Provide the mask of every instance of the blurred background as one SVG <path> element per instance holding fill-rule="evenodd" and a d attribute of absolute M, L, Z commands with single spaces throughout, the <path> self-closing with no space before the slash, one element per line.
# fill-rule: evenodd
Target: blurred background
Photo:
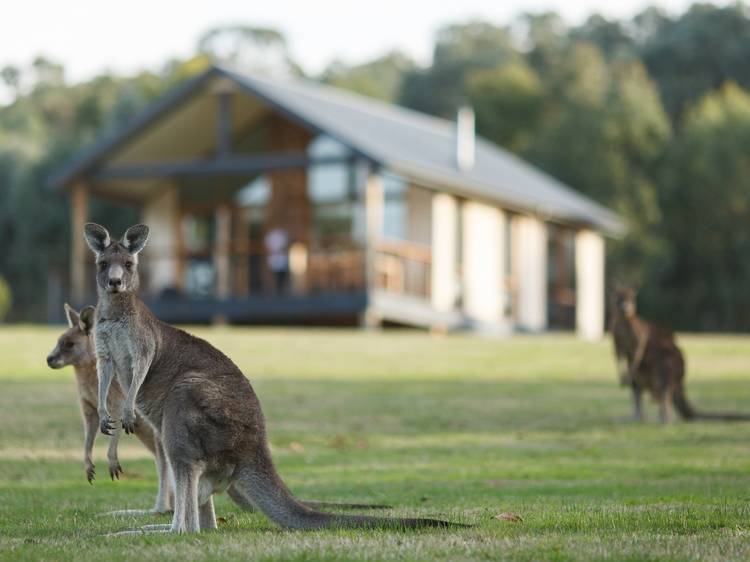
<path fill-rule="evenodd" d="M 262 8 L 221 0 L 187 13 L 177 2 L 134 3 L 116 17 L 102 6 L 76 0 L 56 7 L 29 2 L 12 6 L 0 43 L 0 316 L 7 321 L 60 321 L 65 299 L 79 306 L 93 301 L 90 258 L 77 229 L 85 219 L 104 223 L 118 236 L 132 222 L 147 220 L 157 232 L 144 258 L 145 294 L 163 317 L 174 321 L 259 323 L 402 324 L 445 329 L 463 325 L 496 330 L 577 329 L 583 336 L 598 337 L 603 326 L 606 247 L 606 280 L 639 285 L 641 313 L 680 330 L 738 331 L 750 329 L 750 154 L 750 11 L 744 3 L 634 2 L 465 2 L 448 7 L 426 2 L 386 3 L 366 9 L 344 2 L 278 2 Z M 394 106 L 441 118 L 437 122 Z"/>

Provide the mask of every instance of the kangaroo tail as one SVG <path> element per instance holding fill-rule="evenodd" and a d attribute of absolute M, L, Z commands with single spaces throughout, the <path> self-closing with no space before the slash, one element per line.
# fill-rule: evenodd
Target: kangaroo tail
<path fill-rule="evenodd" d="M 300 500 L 300 503 L 312 509 L 334 510 L 339 509 L 364 510 L 380 510 L 391 509 L 393 506 L 386 504 L 352 503 L 331 502 L 312 500 Z M 244 510 L 252 512 L 257 511 L 256 507 L 246 499 L 244 495 L 235 489 L 233 485 L 227 489 L 227 493 L 236 504 Z"/>
<path fill-rule="evenodd" d="M 735 413 L 708 413 L 699 411 L 694 408 L 687 399 L 683 387 L 681 386 L 673 393 L 673 403 L 675 408 L 684 420 L 689 421 L 701 420 L 710 421 L 750 421 L 750 415 Z"/>
<path fill-rule="evenodd" d="M 263 445 L 261 454 L 248 463 L 238 468 L 232 494 L 241 496 L 245 501 L 255 506 L 273 521 L 282 527 L 294 529 L 349 528 L 392 528 L 396 529 L 434 527 L 465 527 L 469 526 L 441 520 L 421 518 L 394 518 L 324 513 L 307 506 L 295 498 L 278 475 L 273 464 L 267 447 Z"/>
<path fill-rule="evenodd" d="M 684 420 L 689 421 L 695 420 L 698 416 L 697 412 L 688 400 L 685 393 L 683 385 L 679 385 L 673 394 L 672 398 L 675 409 Z"/>
<path fill-rule="evenodd" d="M 711 413 L 697 412 L 694 419 L 700 420 L 713 421 L 750 421 L 750 415 L 737 413 Z"/>

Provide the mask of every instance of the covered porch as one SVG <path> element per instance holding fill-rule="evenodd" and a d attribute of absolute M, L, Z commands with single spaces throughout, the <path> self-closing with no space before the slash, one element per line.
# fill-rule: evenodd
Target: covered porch
<path fill-rule="evenodd" d="M 374 162 L 306 122 L 245 91 L 227 77 L 215 76 L 187 85 L 156 106 L 110 146 L 106 146 L 84 172 L 64 179 L 71 194 L 71 227 L 76 234 L 90 218 L 91 199 L 100 198 L 138 207 L 142 221 L 151 227 L 150 244 L 141 259 L 142 296 L 162 319 L 176 322 L 307 323 L 348 324 L 365 322 L 371 317 L 368 295 L 377 289 L 426 297 L 430 294 L 430 239 L 418 221 L 408 221 L 404 209 L 412 189 L 397 177 L 387 174 Z M 71 237 L 70 298 L 79 305 L 95 299 L 89 252 L 80 236 Z M 407 241 L 406 222 L 421 232 L 421 243 Z M 391 240 L 385 236 L 387 230 L 396 232 Z M 275 249 L 268 244 L 275 235 Z"/>

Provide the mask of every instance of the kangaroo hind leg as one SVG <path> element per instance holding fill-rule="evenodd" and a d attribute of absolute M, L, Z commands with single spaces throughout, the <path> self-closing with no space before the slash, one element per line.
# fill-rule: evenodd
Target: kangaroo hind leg
<path fill-rule="evenodd" d="M 174 484 L 174 515 L 171 530 L 175 533 L 195 533 L 200 531 L 200 526 L 198 498 L 199 483 L 204 467 L 191 463 L 172 461 L 172 469 Z"/>
<path fill-rule="evenodd" d="M 212 496 L 209 496 L 207 500 L 199 507 L 199 523 L 201 531 L 214 530 L 217 528 L 217 524 Z"/>

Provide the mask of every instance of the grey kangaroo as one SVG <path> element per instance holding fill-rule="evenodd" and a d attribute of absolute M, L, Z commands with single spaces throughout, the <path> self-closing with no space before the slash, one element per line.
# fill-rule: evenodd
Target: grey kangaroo
<path fill-rule="evenodd" d="M 95 466 L 92 459 L 93 446 L 100 424 L 98 409 L 98 382 L 92 332 L 95 310 L 94 306 L 87 306 L 78 313 L 66 303 L 64 308 L 69 327 L 59 338 L 56 346 L 47 358 L 48 365 L 55 370 L 72 364 L 75 372 L 81 409 L 84 419 L 84 461 L 88 482 L 92 484 L 95 477 Z M 154 508 L 150 510 L 127 509 L 109 512 L 105 515 L 134 515 L 167 513 L 172 511 L 173 498 L 167 464 L 160 441 L 149 424 L 137 414 L 135 433 L 138 438 L 155 457 L 159 482 L 159 488 Z M 110 441 L 108 452 L 109 472 L 113 480 L 123 473 L 117 454 L 119 431 L 115 430 Z M 379 504 L 341 503 L 310 501 L 305 500 L 306 505 L 322 508 L 367 509 L 382 509 L 390 506 Z M 107 400 L 109 411 L 120 411 L 125 397 L 117 380 L 113 380 Z M 246 510 L 253 511 L 255 507 L 243 500 L 242 496 L 236 495 L 236 502 Z M 235 493 L 230 489 L 230 496 Z"/>
<path fill-rule="evenodd" d="M 74 368 L 80 405 L 84 421 L 84 463 L 88 482 L 92 484 L 95 477 L 95 466 L 92 459 L 93 446 L 100 424 L 98 403 L 98 382 L 94 349 L 91 333 L 94 323 L 94 306 L 87 306 L 78 313 L 66 303 L 64 307 L 69 327 L 59 338 L 55 347 L 47 358 L 48 365 L 55 370 L 70 365 Z M 136 423 L 135 435 L 155 457 L 159 479 L 159 489 L 153 510 L 122 510 L 111 514 L 165 513 L 172 511 L 172 494 L 170 493 L 168 469 L 160 443 L 151 427 L 140 418 Z M 114 430 L 108 449 L 109 472 L 112 479 L 118 478 L 123 473 L 117 454 L 119 432 Z M 109 410 L 119 411 L 122 407 L 124 395 L 117 381 L 113 381 L 107 400 Z"/>
<path fill-rule="evenodd" d="M 84 229 L 85 239 L 96 256 L 96 281 L 98 297 L 94 335 L 99 381 L 99 413 L 101 430 L 109 435 L 115 426 L 106 399 L 114 375 L 126 393 L 120 420 L 126 433 L 134 433 L 137 421 L 136 408 L 161 438 L 174 482 L 174 514 L 172 524 L 143 527 L 143 532 L 196 532 L 217 528 L 212 495 L 228 489 L 233 500 L 254 505 L 279 526 L 296 529 L 395 527 L 441 527 L 462 525 L 434 519 L 412 518 L 390 518 L 326 513 L 312 509 L 296 499 L 281 480 L 272 461 L 265 430 L 265 421 L 258 399 L 246 377 L 230 359 L 207 342 L 158 320 L 136 295 L 139 283 L 138 256 L 146 244 L 149 231 L 147 225 L 135 225 L 127 230 L 121 241 L 114 242 L 105 228 L 89 222 Z"/>

